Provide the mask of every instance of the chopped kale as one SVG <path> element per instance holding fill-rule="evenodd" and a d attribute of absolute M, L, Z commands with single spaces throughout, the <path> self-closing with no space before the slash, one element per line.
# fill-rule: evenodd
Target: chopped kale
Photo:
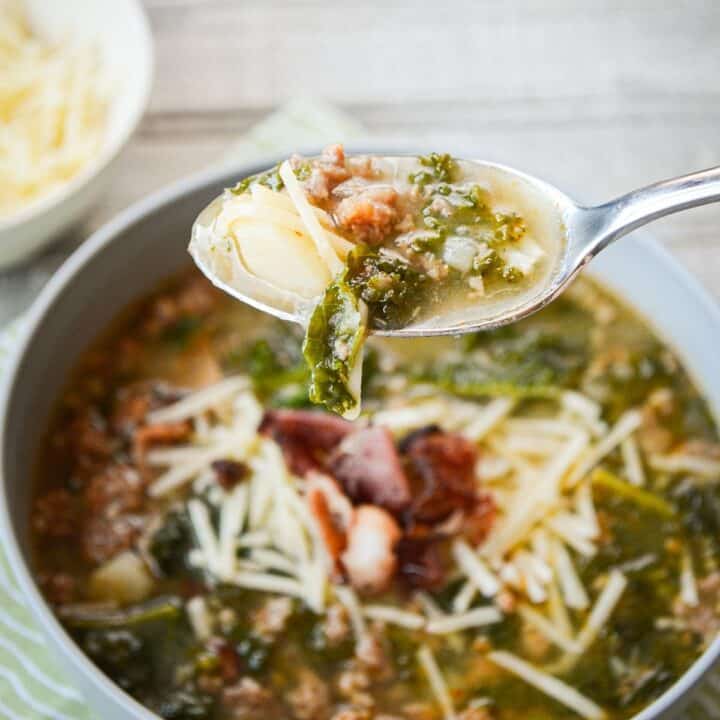
<path fill-rule="evenodd" d="M 410 182 L 419 185 L 421 188 L 430 183 L 450 183 L 454 180 L 457 168 L 457 162 L 450 154 L 446 153 L 441 154 L 437 153 L 432 153 L 428 155 L 419 157 L 419 161 L 423 169 L 411 174 L 409 178 Z"/>
<path fill-rule="evenodd" d="M 275 334 L 254 343 L 247 349 L 231 353 L 224 358 L 223 366 L 229 370 L 245 372 L 250 376 L 255 391 L 259 398 L 272 407 L 305 407 L 310 404 L 308 393 L 310 374 L 302 355 L 301 340 L 292 333 L 283 332 L 282 334 Z"/>
<path fill-rule="evenodd" d="M 158 715 L 166 720 L 208 720 L 213 717 L 215 701 L 212 696 L 189 688 L 175 689 L 169 696 L 151 707 Z"/>
<path fill-rule="evenodd" d="M 187 513 L 184 509 L 171 512 L 166 516 L 163 524 L 153 535 L 150 544 L 149 550 L 162 573 L 167 576 L 182 576 L 188 573 L 187 554 L 194 545 L 193 531 Z"/>
<path fill-rule="evenodd" d="M 344 415 L 355 408 L 359 402 L 358 391 L 352 387 L 353 380 L 352 375 L 358 361 L 365 333 L 365 320 L 359 301 L 351 287 L 345 281 L 337 280 L 327 287 L 322 298 L 313 311 L 309 322 L 303 347 L 303 353 L 310 371 L 310 397 L 313 402 L 322 404 L 332 411 Z"/>
<path fill-rule="evenodd" d="M 176 348 L 181 349 L 185 348 L 200 329 L 202 325 L 202 318 L 192 315 L 188 315 L 180 318 L 164 330 L 162 334 L 162 340 Z"/>
<path fill-rule="evenodd" d="M 716 546 L 720 548 L 720 497 L 716 486 L 710 485 L 700 485 L 688 479 L 678 484 L 673 491 L 673 498 L 677 504 L 687 532 L 691 536 L 705 535 L 713 540 Z"/>
<path fill-rule="evenodd" d="M 126 691 L 134 693 L 139 691 L 146 686 L 147 678 L 147 668 L 145 664 L 145 660 L 148 650 L 146 642 L 134 632 L 124 629 L 106 629 L 87 632 L 81 643 L 84 650 L 93 661 L 121 687 Z"/>
<path fill-rule="evenodd" d="M 577 378 L 587 362 L 587 347 L 579 338 L 563 335 L 559 332 L 519 326 L 511 326 L 497 330 L 469 335 L 463 340 L 465 354 L 461 360 L 423 370 L 421 379 L 435 383 L 447 391 L 466 397 L 505 395 L 516 397 L 554 397 L 562 387 L 568 386 Z"/>
<path fill-rule="evenodd" d="M 435 292 L 435 285 L 427 275 L 422 274 L 401 260 L 364 247 L 358 247 L 348 255 L 345 279 L 349 287 L 367 304 L 369 323 L 374 329 L 388 329 L 406 326 L 433 297 Z"/>
<path fill-rule="evenodd" d="M 284 183 L 279 173 L 280 166 L 279 164 L 265 172 L 247 177 L 240 181 L 233 187 L 229 189 L 229 192 L 235 195 L 241 195 L 249 191 L 252 185 L 259 184 L 273 191 L 281 191 L 284 187 Z"/>

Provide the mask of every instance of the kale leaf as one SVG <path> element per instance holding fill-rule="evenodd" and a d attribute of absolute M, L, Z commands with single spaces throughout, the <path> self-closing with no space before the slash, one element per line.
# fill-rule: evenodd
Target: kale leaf
<path fill-rule="evenodd" d="M 279 173 L 280 166 L 279 164 L 265 172 L 249 176 L 240 181 L 233 187 L 229 188 L 229 192 L 235 195 L 241 195 L 249 191 L 253 185 L 258 184 L 276 192 L 284 189 L 284 183 Z"/>
<path fill-rule="evenodd" d="M 194 538 L 189 518 L 185 510 L 178 510 L 168 513 L 163 524 L 153 535 L 150 543 L 149 550 L 163 574 L 169 577 L 181 576 L 187 574 L 188 570 L 187 557 L 190 550 L 194 545 Z"/>
<path fill-rule="evenodd" d="M 329 285 L 311 314 L 303 346 L 303 353 L 310 371 L 310 398 L 313 402 L 325 405 L 329 410 L 341 414 L 346 414 L 355 408 L 359 401 L 359 388 L 353 388 L 354 371 L 362 360 L 361 353 L 366 328 L 364 314 L 359 300 L 352 288 L 340 278 Z"/>
<path fill-rule="evenodd" d="M 403 327 L 409 324 L 415 316 L 434 296 L 435 290 L 433 281 L 426 275 L 422 274 L 403 261 L 362 246 L 354 249 L 348 256 L 345 280 L 354 293 L 368 305 L 368 316 L 371 326 L 377 329 L 389 329 Z"/>
<path fill-rule="evenodd" d="M 439 367 L 426 368 L 420 379 L 434 383 L 451 393 L 467 397 L 478 397 L 502 395 L 521 398 L 542 398 L 555 396 L 562 387 L 567 386 L 575 381 L 587 362 L 587 349 L 561 334 L 538 329 L 518 328 L 513 326 L 495 331 L 479 333 L 468 336 L 464 341 L 466 353 L 462 359 Z"/>
<path fill-rule="evenodd" d="M 423 169 L 411 174 L 409 177 L 410 182 L 421 187 L 431 183 L 450 183 L 454 180 L 457 169 L 457 162 L 450 154 L 446 153 L 441 154 L 434 152 L 426 156 L 419 157 L 419 161 Z"/>

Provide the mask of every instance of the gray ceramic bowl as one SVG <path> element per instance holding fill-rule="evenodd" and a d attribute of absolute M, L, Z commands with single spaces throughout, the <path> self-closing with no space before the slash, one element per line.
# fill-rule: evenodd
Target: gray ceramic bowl
<path fill-rule="evenodd" d="M 11 363 L 0 402 L 0 518 L 4 546 L 27 601 L 69 677 L 85 695 L 96 716 L 104 720 L 157 719 L 99 672 L 67 635 L 40 594 L 29 569 L 28 519 L 31 497 L 31 475 L 40 437 L 69 372 L 79 355 L 125 305 L 152 289 L 158 281 L 190 263 L 185 249 L 194 215 L 235 178 L 269 166 L 269 162 L 185 180 L 127 210 L 99 231 L 65 263 L 43 291 L 31 311 L 30 328 Z M 678 351 L 705 394 L 717 419 L 720 415 L 720 353 L 716 352 L 720 331 L 720 311 L 698 284 L 652 241 L 636 237 L 623 240 L 593 262 L 593 274 L 635 306 Z M 706 675 L 720 654 L 719 639 L 671 689 L 638 716 L 637 720 L 677 717 L 690 695 L 690 690 Z"/>

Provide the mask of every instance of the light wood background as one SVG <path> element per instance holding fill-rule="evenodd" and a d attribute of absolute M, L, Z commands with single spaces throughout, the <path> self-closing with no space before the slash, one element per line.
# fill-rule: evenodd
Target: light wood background
<path fill-rule="evenodd" d="M 24 309 L 64 257 L 91 231 L 132 201 L 221 157 L 224 149 L 272 109 L 293 96 L 320 97 L 351 113 L 371 131 L 386 138 L 415 139 L 440 150 L 445 142 L 518 167 L 551 180 L 586 202 L 601 201 L 644 183 L 720 163 L 720 2 L 716 0 L 551 0 L 404 2 L 341 0 L 146 0 L 155 36 L 158 62 L 153 99 L 144 122 L 122 158 L 120 172 L 111 191 L 82 229 L 24 267 L 0 276 L 0 322 Z M 691 211 L 655 223 L 652 231 L 720 299 L 720 205 Z"/>

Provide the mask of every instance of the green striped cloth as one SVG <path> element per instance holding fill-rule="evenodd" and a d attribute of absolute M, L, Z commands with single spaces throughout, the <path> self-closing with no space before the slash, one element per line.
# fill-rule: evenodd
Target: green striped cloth
<path fill-rule="evenodd" d="M 27 607 L 0 546 L 0 720 L 103 720 L 93 716 L 80 695 L 49 654 L 42 635 Z M 249 131 L 247 135 L 225 154 L 222 164 L 249 161 L 270 154 L 283 154 L 299 147 L 319 146 L 327 142 L 346 140 L 363 137 L 363 128 L 331 107 L 313 101 L 297 100 L 275 112 Z M 695 696 L 691 709 L 683 717 L 694 720 L 720 719 L 720 674 L 715 674 Z M 22 317 L 0 333 L 0 375 L 23 330 L 24 323 Z"/>

